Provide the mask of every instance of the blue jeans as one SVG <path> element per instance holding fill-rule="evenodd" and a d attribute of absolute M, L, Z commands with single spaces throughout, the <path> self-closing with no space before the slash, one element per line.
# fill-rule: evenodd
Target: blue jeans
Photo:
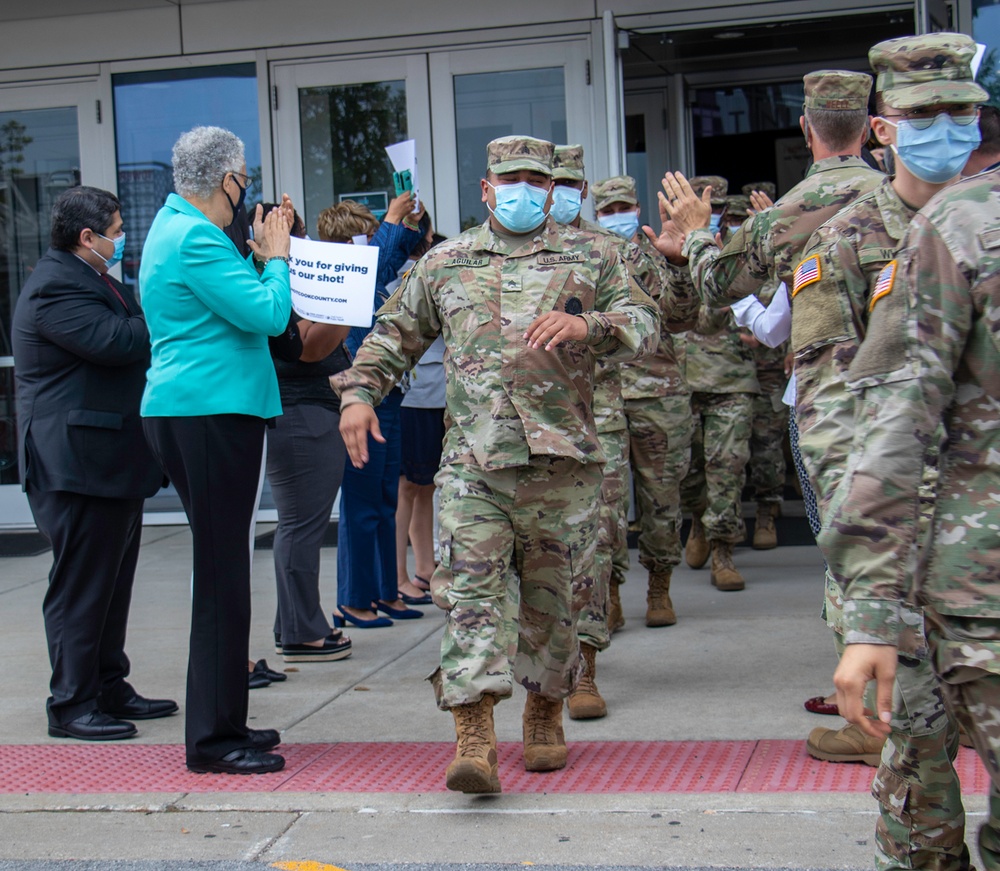
<path fill-rule="evenodd" d="M 395 522 L 401 461 L 401 404 L 403 393 L 395 387 L 376 409 L 379 424 L 385 443 L 380 443 L 369 437 L 369 462 L 361 469 L 356 469 L 348 459 L 345 464 L 342 485 L 338 537 L 338 606 L 345 605 L 351 608 L 369 610 L 375 600 L 395 601 L 398 597 L 396 566 Z"/>

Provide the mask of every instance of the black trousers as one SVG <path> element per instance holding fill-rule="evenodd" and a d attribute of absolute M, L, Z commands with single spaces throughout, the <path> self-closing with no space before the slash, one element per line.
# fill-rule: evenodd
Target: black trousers
<path fill-rule="evenodd" d="M 49 725 L 63 725 L 98 708 L 113 709 L 129 701 L 136 692 L 126 679 L 131 667 L 124 650 L 131 596 L 141 537 L 143 499 L 112 499 L 69 492 L 32 490 L 29 485 L 28 499 L 36 524 L 53 545 L 53 563 L 42 608 L 52 673 L 47 706 Z"/>
<path fill-rule="evenodd" d="M 251 614 L 250 593 L 253 523 L 262 471 L 265 429 L 264 419 L 243 415 L 214 415 L 194 417 L 153 417 L 144 419 L 144 430 L 151 448 L 178 492 L 191 526 L 193 550 L 192 611 L 187 682 L 186 723 L 186 761 L 196 764 L 218 760 L 233 750 L 251 746 L 247 730 L 248 694 L 247 668 Z"/>

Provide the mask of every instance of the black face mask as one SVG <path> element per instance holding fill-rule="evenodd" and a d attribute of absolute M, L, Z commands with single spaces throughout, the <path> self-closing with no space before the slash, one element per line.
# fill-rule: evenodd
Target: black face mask
<path fill-rule="evenodd" d="M 247 188 L 241 186 L 234 176 L 233 177 L 235 182 L 240 190 L 240 194 L 235 205 L 223 186 L 223 190 L 231 206 L 233 213 L 233 218 L 229 225 L 235 222 L 244 204 L 247 192 Z"/>

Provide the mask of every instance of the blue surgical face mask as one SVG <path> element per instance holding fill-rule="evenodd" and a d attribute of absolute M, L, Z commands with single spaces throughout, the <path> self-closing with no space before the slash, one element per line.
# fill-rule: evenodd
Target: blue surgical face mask
<path fill-rule="evenodd" d="M 581 210 L 582 202 L 582 191 L 565 185 L 557 185 L 553 191 L 553 201 L 550 211 L 551 216 L 560 224 L 570 224 L 577 218 Z"/>
<path fill-rule="evenodd" d="M 544 208 L 550 189 L 537 187 L 526 182 L 519 182 L 511 184 L 489 185 L 494 189 L 496 197 L 496 210 L 490 209 L 494 217 L 509 231 L 516 234 L 526 233 L 540 226 L 547 216 Z"/>
<path fill-rule="evenodd" d="M 637 210 L 627 211 L 598 217 L 598 221 L 601 226 L 619 235 L 630 241 L 637 233 L 639 228 L 639 219 Z"/>
<path fill-rule="evenodd" d="M 904 119 L 895 124 L 897 131 L 897 141 L 893 148 L 895 154 L 911 173 L 918 178 L 931 184 L 941 184 L 957 176 L 965 165 L 972 152 L 982 142 L 978 123 L 974 122 L 964 125 L 956 123 L 948 113 L 940 113 L 929 127 L 918 129 Z M 889 125 L 894 123 L 883 118 Z"/>
<path fill-rule="evenodd" d="M 113 239 L 98 233 L 101 238 L 112 242 L 114 246 L 114 252 L 111 258 L 104 258 L 107 268 L 111 268 L 120 262 L 123 257 L 126 239 L 126 234 L 124 233 Z M 99 257 L 101 253 L 95 251 Z"/>
<path fill-rule="evenodd" d="M 722 215 L 718 214 L 712 213 L 710 219 L 709 230 L 714 235 L 720 232 L 721 227 Z"/>

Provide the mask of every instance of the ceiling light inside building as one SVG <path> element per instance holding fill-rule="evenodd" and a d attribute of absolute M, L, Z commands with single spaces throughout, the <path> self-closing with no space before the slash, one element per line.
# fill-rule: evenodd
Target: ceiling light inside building
<path fill-rule="evenodd" d="M 746 35 L 743 31 L 724 31 L 714 34 L 714 38 L 724 40 L 738 39 L 743 37 Z"/>

